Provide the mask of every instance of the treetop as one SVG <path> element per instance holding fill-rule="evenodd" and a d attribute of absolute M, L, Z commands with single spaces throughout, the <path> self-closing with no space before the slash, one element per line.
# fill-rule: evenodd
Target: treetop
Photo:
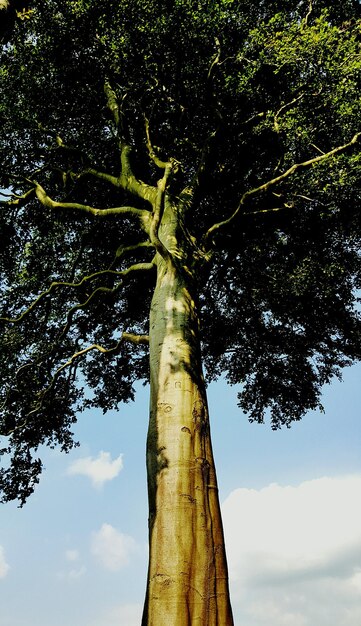
<path fill-rule="evenodd" d="M 361 355 L 359 299 L 360 284 L 360 2 L 266 2 L 221 0 L 158 3 L 153 1 L 33 1 L 28 19 L 17 19 L 0 53 L 0 183 L 3 189 L 0 216 L 3 246 L 0 257 L 3 340 L 1 347 L 3 452 L 15 451 L 15 463 L 3 479 L 6 498 L 25 499 L 37 478 L 41 462 L 32 460 L 32 450 L 44 443 L 72 447 L 71 426 L 83 406 L 98 406 L 105 411 L 133 398 L 133 382 L 147 379 L 148 314 L 157 268 L 157 254 L 165 253 L 159 234 L 163 217 L 162 201 L 166 198 L 179 221 L 180 244 L 168 252 L 197 287 L 204 361 L 208 380 L 224 374 L 230 383 L 240 385 L 239 402 L 251 419 L 262 422 L 269 414 L 273 428 L 289 424 L 320 404 L 321 387 Z"/>

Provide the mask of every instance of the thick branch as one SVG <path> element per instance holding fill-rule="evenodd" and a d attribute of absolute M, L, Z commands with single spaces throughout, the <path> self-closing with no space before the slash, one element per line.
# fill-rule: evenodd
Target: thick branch
<path fill-rule="evenodd" d="M 124 141 L 122 130 L 122 112 L 120 108 L 116 94 L 107 80 L 104 86 L 104 91 L 107 98 L 107 105 L 112 115 L 115 124 L 121 155 L 121 175 L 117 178 L 108 176 L 104 177 L 105 175 L 92 169 L 88 172 L 101 178 L 104 178 L 144 200 L 148 201 L 153 207 L 156 197 L 156 188 L 146 184 L 135 177 L 131 167 L 129 158 L 131 150 L 130 146 Z"/>
<path fill-rule="evenodd" d="M 149 335 L 139 335 L 137 334 L 124 332 L 122 335 L 122 339 L 129 342 L 137 345 L 144 344 L 149 344 Z"/>
<path fill-rule="evenodd" d="M 155 165 L 161 169 L 165 169 L 167 166 L 168 162 L 164 161 L 163 161 L 159 158 L 155 152 L 150 138 L 149 125 L 149 120 L 145 117 L 144 116 L 145 121 L 146 141 L 146 143 L 149 155 L 151 159 L 155 164 Z"/>
<path fill-rule="evenodd" d="M 121 172 L 118 177 L 93 167 L 88 167 L 77 173 L 72 171 L 68 173 L 74 181 L 88 175 L 105 181 L 118 188 L 121 188 L 148 202 L 153 206 L 156 196 L 156 188 L 141 181 L 136 178 L 133 173 L 130 162 L 130 156 L 131 148 L 118 136 L 121 159 Z M 117 134 L 120 135 L 120 130 L 119 125 L 121 121 L 121 112 L 118 105 L 116 95 L 107 82 L 104 89 L 108 99 L 108 107 L 112 113 L 117 129 Z M 77 148 L 67 145 L 56 131 L 52 131 L 39 124 L 39 129 L 54 137 L 58 147 L 68 151 L 77 152 L 89 161 L 87 155 Z"/>
<path fill-rule="evenodd" d="M 108 108 L 111 113 L 116 127 L 117 133 L 119 133 L 120 129 L 120 122 L 121 120 L 120 115 L 120 111 L 117 99 L 115 93 L 107 80 L 104 85 L 104 92 L 107 98 L 107 104 Z"/>
<path fill-rule="evenodd" d="M 149 211 L 144 210 L 129 206 L 118 207 L 105 209 L 98 209 L 84 204 L 68 202 L 59 202 L 51 199 L 40 184 L 34 181 L 36 195 L 39 201 L 45 206 L 52 209 L 57 208 L 67 209 L 82 212 L 89 213 L 97 217 L 104 217 L 124 215 L 137 217 L 141 222 L 144 229 L 148 232 L 149 216 Z"/>
<path fill-rule="evenodd" d="M 154 248 L 153 244 L 148 240 L 133 245 L 125 246 L 122 245 L 117 248 L 115 255 L 108 269 L 112 269 L 119 259 L 124 255 L 130 253 L 135 252 L 141 249 L 148 248 Z"/>
<path fill-rule="evenodd" d="M 148 248 L 153 247 L 153 245 L 150 241 L 146 240 L 148 241 L 143 241 L 136 244 L 135 244 L 127 246 L 120 245 L 116 251 L 116 258 L 119 258 L 125 254 L 133 252 L 142 248 Z"/>
<path fill-rule="evenodd" d="M 121 149 L 121 174 L 119 178 L 119 186 L 140 198 L 148 202 L 153 206 L 156 200 L 157 194 L 157 190 L 154 186 L 148 185 L 136 178 L 133 173 L 130 162 L 131 146 L 124 144 Z"/>
<path fill-rule="evenodd" d="M 159 228 L 164 211 L 165 201 L 165 196 L 168 180 L 176 164 L 173 162 L 169 162 L 166 167 L 163 177 L 158 182 L 158 188 L 156 200 L 149 232 L 151 242 L 159 254 L 165 259 L 170 259 L 170 255 L 169 252 L 159 238 Z"/>
<path fill-rule="evenodd" d="M 147 184 L 135 177 L 130 162 L 130 157 L 131 147 L 124 140 L 122 129 L 122 112 L 120 108 L 116 94 L 107 81 L 104 86 L 104 91 L 107 98 L 107 106 L 111 113 L 115 124 L 118 144 L 120 152 L 121 172 L 119 176 L 115 176 L 106 172 L 101 171 L 94 167 L 87 167 L 78 173 L 70 172 L 71 177 L 75 180 L 87 175 L 103 180 L 118 188 L 121 188 L 143 200 L 150 203 L 153 208 L 158 193 L 156 187 Z M 80 150 L 67 145 L 56 131 L 52 131 L 39 124 L 39 128 L 46 133 L 54 137 L 58 147 L 67 150 L 78 152 L 84 156 L 87 156 Z M 157 158 L 151 145 L 149 134 L 148 120 L 146 126 L 147 144 L 151 157 L 158 166 L 164 169 L 166 164 Z M 99 210 L 92 207 L 87 207 L 83 205 L 77 205 L 76 208 L 93 213 L 99 215 Z M 103 211 L 102 215 L 107 215 Z"/>
<path fill-rule="evenodd" d="M 148 202 L 153 206 L 156 198 L 156 188 L 141 181 L 136 178 L 133 173 L 129 161 L 130 147 L 126 145 L 122 147 L 121 158 L 121 174 L 117 176 L 89 167 L 77 174 L 73 173 L 73 177 L 76 179 L 88 175 L 105 181 L 118 188 L 124 189 L 139 198 Z"/>
<path fill-rule="evenodd" d="M 227 226 L 238 216 L 247 199 L 276 185 L 289 177 L 300 169 L 305 169 L 331 158 L 343 152 L 357 143 L 358 140 L 361 135 L 361 132 L 355 134 L 351 141 L 341 146 L 335 148 L 328 152 L 300 163 L 296 163 L 280 175 L 253 189 L 246 191 L 241 198 L 237 207 L 228 219 L 224 220 L 213 225 L 206 233 L 204 239 L 205 245 L 214 233 Z"/>
<path fill-rule="evenodd" d="M 107 182 L 118 188 L 122 186 L 120 182 L 120 177 L 118 177 L 102 171 L 100 171 L 92 167 L 89 167 L 84 170 L 78 174 L 74 174 L 74 178 L 80 178 L 85 175 L 89 175 L 99 179 Z"/>

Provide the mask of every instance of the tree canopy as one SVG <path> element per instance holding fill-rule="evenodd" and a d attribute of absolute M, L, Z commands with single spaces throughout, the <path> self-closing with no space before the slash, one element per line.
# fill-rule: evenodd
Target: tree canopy
<path fill-rule="evenodd" d="M 81 410 L 92 405 L 106 411 L 134 398 L 133 382 L 148 379 L 147 341 L 149 308 L 155 282 L 156 216 L 148 206 L 164 181 L 169 195 L 186 207 L 180 226 L 194 252 L 185 269 L 197 286 L 201 323 L 202 354 L 208 380 L 223 374 L 230 383 L 239 385 L 239 404 L 252 420 L 262 422 L 269 415 L 273 429 L 290 423 L 320 405 L 321 388 L 345 366 L 361 358 L 361 328 L 357 297 L 361 286 L 360 243 L 360 56 L 361 26 L 358 2 L 264 1 L 215 0 L 156 2 L 152 0 L 34 1 L 29 19 L 18 20 L 1 52 L 0 83 L 0 184 L 3 190 L 0 212 L 1 241 L 1 414 L 2 456 L 11 455 L 0 472 L 4 500 L 19 498 L 23 503 L 37 481 L 42 466 L 36 451 L 41 444 L 59 445 L 67 452 L 74 444 L 70 428 Z M 166 178 L 165 163 L 171 163 L 172 173 Z"/>

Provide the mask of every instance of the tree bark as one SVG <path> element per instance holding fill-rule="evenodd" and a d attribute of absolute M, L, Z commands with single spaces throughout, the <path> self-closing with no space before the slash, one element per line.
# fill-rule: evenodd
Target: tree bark
<path fill-rule="evenodd" d="M 142 626 L 233 626 L 229 596 L 227 567 L 215 469 L 211 444 L 206 392 L 202 371 L 199 338 L 199 326 L 193 282 L 182 264 L 162 259 L 158 254 L 158 276 L 151 307 L 150 322 L 150 371 L 151 379 L 150 418 L 147 445 L 147 461 L 149 504 L 149 538 L 150 552 L 147 591 Z M 186 244 L 185 239 L 180 244 L 170 209 L 163 220 L 163 239 L 169 249 L 176 240 L 178 249 L 184 251 Z"/>

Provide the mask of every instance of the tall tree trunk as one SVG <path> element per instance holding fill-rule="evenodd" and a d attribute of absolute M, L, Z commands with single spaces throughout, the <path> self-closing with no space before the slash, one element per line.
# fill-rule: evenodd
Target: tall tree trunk
<path fill-rule="evenodd" d="M 229 598 L 227 567 L 215 469 L 212 451 L 205 386 L 202 373 L 199 339 L 199 326 L 195 299 L 192 293 L 192 281 L 188 274 L 170 260 L 166 261 L 158 256 L 158 278 L 151 306 L 150 323 L 150 360 L 151 382 L 150 417 L 147 446 L 150 552 L 147 591 L 142 626 L 232 626 L 233 621 Z"/>

